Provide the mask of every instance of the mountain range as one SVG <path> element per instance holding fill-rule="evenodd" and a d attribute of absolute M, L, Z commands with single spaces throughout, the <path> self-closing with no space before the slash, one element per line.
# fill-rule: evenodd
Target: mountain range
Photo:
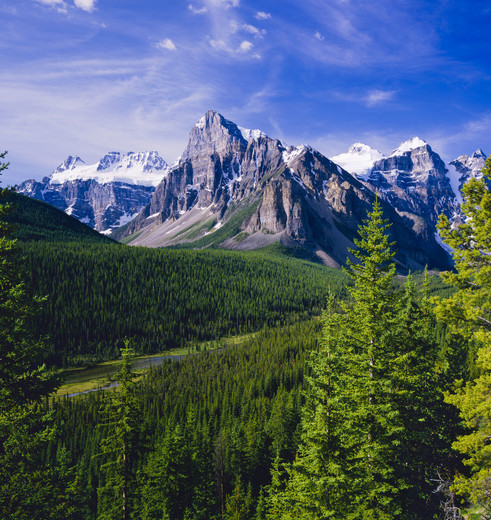
<path fill-rule="evenodd" d="M 187 146 L 180 158 L 170 167 L 154 152 L 123 155 L 113 152 L 94 165 L 86 165 L 79 157 L 70 157 L 41 182 L 29 180 L 17 187 L 20 192 L 50 203 L 101 231 L 132 244 L 154 247 L 178 245 L 192 247 L 218 246 L 233 249 L 256 249 L 277 242 L 306 251 L 328 265 L 339 266 L 345 262 L 348 248 L 353 248 L 357 229 L 378 194 L 386 216 L 392 223 L 391 233 L 398 246 L 397 259 L 402 269 L 418 269 L 426 265 L 437 268 L 448 268 L 449 258 L 440 243 L 435 227 L 439 213 L 443 213 L 455 220 L 459 219 L 460 187 L 471 177 L 479 177 L 486 155 L 479 149 L 471 157 L 461 156 L 447 166 L 425 141 L 416 137 L 403 143 L 387 157 L 362 143 L 356 143 L 345 153 L 329 159 L 308 145 L 290 146 L 259 131 L 241 128 L 215 111 L 208 111 L 192 128 Z"/>
<path fill-rule="evenodd" d="M 149 201 L 156 187 L 169 170 L 169 166 L 155 151 L 147 152 L 121 154 L 117 152 L 109 152 L 97 164 L 87 165 L 79 156 L 70 156 L 54 170 L 50 176 L 43 178 L 41 182 L 31 179 L 23 182 L 16 188 L 19 193 L 47 202 L 100 232 L 107 233 L 133 219 Z"/>

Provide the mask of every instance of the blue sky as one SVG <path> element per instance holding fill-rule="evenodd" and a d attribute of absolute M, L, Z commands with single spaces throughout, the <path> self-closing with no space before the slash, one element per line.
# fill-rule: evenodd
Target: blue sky
<path fill-rule="evenodd" d="M 426 140 L 447 161 L 480 148 L 491 155 L 491 5 L 489 1 L 355 0 L 250 1 L 243 0 L 0 0 L 0 150 L 8 150 L 11 164 L 2 179 L 2 185 L 47 175 L 68 155 L 75 154 L 92 164 L 109 151 L 157 150 L 171 164 L 183 151 L 192 125 L 209 109 L 214 109 L 241 126 L 259 129 L 290 144 L 309 144 L 331 157 L 358 140 L 388 153 L 406 139 L 416 135 Z"/>

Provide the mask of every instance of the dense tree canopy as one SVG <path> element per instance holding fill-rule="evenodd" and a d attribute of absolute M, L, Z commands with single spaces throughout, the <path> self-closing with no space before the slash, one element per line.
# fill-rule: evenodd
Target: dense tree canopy
<path fill-rule="evenodd" d="M 5 220 L 7 215 L 12 209 L 11 204 L 5 202 L 11 191 L 8 187 L 0 191 L 0 517 L 5 518 L 60 518 L 59 500 L 64 484 L 63 469 L 59 465 L 48 468 L 42 459 L 40 450 L 52 434 L 48 415 L 37 413 L 35 405 L 56 388 L 59 379 L 48 372 L 40 362 L 44 355 L 45 343 L 32 335 L 29 326 L 33 316 L 37 312 L 40 302 L 39 298 L 32 298 L 27 294 L 23 283 L 21 262 L 16 242 L 11 236 L 12 230 Z M 7 167 L 7 163 L 0 163 L 0 172 Z M 47 507 L 51 516 L 46 515 Z M 6 156 L 2 152 L 0 160 Z"/>
<path fill-rule="evenodd" d="M 491 513 L 491 401 L 490 397 L 491 381 L 491 193 L 490 189 L 491 177 L 491 160 L 488 157 L 481 180 L 471 179 L 463 188 L 464 202 L 462 206 L 465 221 L 455 229 L 446 217 L 441 217 L 439 225 L 440 233 L 447 244 L 452 248 L 456 271 L 444 273 L 444 279 L 459 290 L 449 299 L 440 299 L 437 308 L 438 316 L 450 325 L 452 331 L 470 345 L 470 349 L 474 354 L 475 369 L 470 382 L 458 381 L 456 392 L 447 397 L 447 401 L 458 407 L 465 424 L 469 429 L 469 433 L 460 437 L 454 446 L 466 457 L 465 462 L 469 469 L 469 473 L 460 475 L 456 480 L 455 488 Z"/>
<path fill-rule="evenodd" d="M 333 312 L 332 302 L 326 317 L 322 346 L 312 359 L 312 372 L 303 419 L 303 434 L 299 455 L 289 471 L 290 475 L 282 499 L 271 507 L 271 518 L 292 519 L 391 519 L 434 518 L 438 508 L 432 500 L 432 482 L 443 459 L 438 450 L 445 451 L 448 447 L 440 435 L 437 412 L 442 410 L 442 395 L 436 374 L 438 345 L 431 333 L 431 317 L 427 303 L 422 307 L 416 302 L 413 283 L 410 276 L 403 293 L 395 292 L 392 283 L 395 274 L 394 255 L 386 233 L 389 224 L 383 219 L 379 204 L 375 203 L 372 212 L 359 232 L 361 238 L 355 242 L 358 248 L 353 253 L 357 261 L 349 262 L 349 273 L 355 284 L 349 289 L 353 300 L 342 304 L 342 313 Z"/>

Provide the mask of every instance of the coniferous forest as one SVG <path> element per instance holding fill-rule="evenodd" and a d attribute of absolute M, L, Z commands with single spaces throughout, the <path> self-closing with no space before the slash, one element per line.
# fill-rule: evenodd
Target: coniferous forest
<path fill-rule="evenodd" d="M 455 229 L 446 218 L 440 218 L 439 231 L 454 252 L 455 270 L 438 276 L 397 274 L 393 259 L 396 246 L 388 239 L 389 226 L 377 201 L 364 222 L 344 272 L 288 256 L 280 249 L 251 253 L 130 248 L 96 235 L 69 218 L 62 226 L 49 208 L 35 204 L 19 217 L 19 206 L 30 205 L 5 188 L 0 193 L 0 518 L 10 519 L 325 520 L 369 520 L 483 519 L 491 517 L 490 402 L 491 366 L 491 162 L 488 158 L 483 179 L 470 181 L 464 188 L 464 223 Z M 115 388 L 71 397 L 54 397 L 52 392 L 62 384 L 59 368 L 120 358 Z M 141 374 L 132 370 L 134 354 L 160 352 L 176 346 L 188 346 L 254 331 L 237 346 L 207 350 L 165 362 Z"/>

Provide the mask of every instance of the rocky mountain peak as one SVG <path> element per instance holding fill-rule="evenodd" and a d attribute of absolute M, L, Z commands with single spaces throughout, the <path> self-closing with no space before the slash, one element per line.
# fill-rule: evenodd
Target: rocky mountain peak
<path fill-rule="evenodd" d="M 152 172 L 166 169 L 168 166 L 162 157 L 155 151 L 150 151 L 146 152 L 130 152 L 120 157 L 119 161 L 112 164 L 115 165 L 115 169 L 125 169 L 138 168 L 142 170 L 142 172 Z"/>
<path fill-rule="evenodd" d="M 75 169 L 78 166 L 85 165 L 85 163 L 80 157 L 76 156 L 72 156 L 70 155 L 55 169 L 53 173 L 57 173 Z"/>
<path fill-rule="evenodd" d="M 99 162 L 97 166 L 97 170 L 100 171 L 105 170 L 109 168 L 113 165 L 121 161 L 121 154 L 118 152 L 110 152 L 104 156 Z"/>
<path fill-rule="evenodd" d="M 473 153 L 472 158 L 476 159 L 480 159 L 481 158 L 486 159 L 487 157 L 483 151 L 479 148 Z"/>
<path fill-rule="evenodd" d="M 416 136 L 412 138 L 405 141 L 397 148 L 391 153 L 391 156 L 397 156 L 405 154 L 405 153 L 410 152 L 416 149 L 424 146 L 428 146 L 428 143 L 419 137 Z"/>
<path fill-rule="evenodd" d="M 483 176 L 481 171 L 485 164 L 487 157 L 485 153 L 480 148 L 473 153 L 471 157 L 467 155 L 462 155 L 450 162 L 450 165 L 454 167 L 458 176 L 459 190 L 461 190 L 463 185 L 473 178 L 479 179 Z"/>

